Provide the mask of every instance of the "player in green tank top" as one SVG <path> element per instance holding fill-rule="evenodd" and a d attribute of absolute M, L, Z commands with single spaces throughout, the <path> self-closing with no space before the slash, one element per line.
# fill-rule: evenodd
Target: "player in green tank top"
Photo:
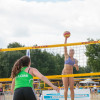
<path fill-rule="evenodd" d="M 12 69 L 11 76 L 13 80 L 12 81 L 11 90 L 13 94 L 14 92 L 13 100 L 37 100 L 36 96 L 34 92 L 33 85 L 33 76 L 39 77 L 39 78 L 50 86 L 55 90 L 58 92 L 59 92 L 59 88 L 55 86 L 43 75 L 35 68 L 29 67 L 31 65 L 31 61 L 29 57 L 28 56 L 24 56 L 22 57 L 16 61 Z"/>
<path fill-rule="evenodd" d="M 18 88 L 25 87 L 29 87 L 33 88 L 33 76 L 30 74 L 26 72 L 25 73 L 25 69 L 28 67 L 23 67 L 22 69 L 21 67 L 21 72 L 17 74 L 17 76 L 15 78 L 15 86 L 14 90 L 16 90 Z"/>

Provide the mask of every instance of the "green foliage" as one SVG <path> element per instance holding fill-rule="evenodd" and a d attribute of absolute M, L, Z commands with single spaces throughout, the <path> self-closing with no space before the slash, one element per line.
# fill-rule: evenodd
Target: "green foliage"
<path fill-rule="evenodd" d="M 17 59 L 18 59 L 23 56 L 24 56 L 26 51 L 11 51 L 9 52 L 0 52 L 0 76 L 1 78 L 10 77 L 12 66 L 13 68 L 13 65 Z M 10 44 L 6 47 L 10 48 L 19 47 L 23 47 L 23 46 L 17 43 L 14 43 Z"/>
<path fill-rule="evenodd" d="M 30 50 L 31 58 L 31 66 L 38 69 L 43 75 L 61 75 L 64 65 L 64 55 L 57 54 L 53 54 L 44 50 L 36 49 L 34 50 Z M 26 55 L 26 50 L 22 51 L 16 51 L 4 52 L 0 52 L 0 78 L 6 78 L 10 77 L 11 71 L 14 64 L 16 60 L 25 55 Z M 76 71 L 75 67 L 74 70 L 73 68 L 74 72 L 75 73 L 85 73 L 90 72 L 95 70 L 96 71 L 100 71 L 99 64 L 100 66 L 100 45 L 98 44 L 94 45 L 89 45 L 85 48 L 87 48 L 86 54 L 88 58 L 88 66 L 84 67 L 80 67 L 79 70 L 80 71 Z M 6 47 L 11 48 L 20 47 L 24 47 L 24 45 L 19 44 L 21 43 L 13 42 L 15 43 L 11 43 Z"/>
<path fill-rule="evenodd" d="M 42 74 L 47 75 L 52 75 L 61 74 L 64 64 L 64 57 L 59 55 L 60 54 L 55 55 L 44 50 L 35 49 L 37 50 L 32 50 L 30 51 L 31 55 L 31 66 L 38 69 Z M 26 55 L 26 51 L 11 51 L 9 52 L 0 52 L 0 70 L 1 68 L 0 73 L 0 78 L 10 77 L 11 71 L 14 64 L 16 60 L 25 55 Z M 11 48 L 20 47 L 24 47 L 24 46 L 16 42 L 12 43 L 11 43 L 6 47 Z"/>
<path fill-rule="evenodd" d="M 8 43 L 10 44 L 6 47 L 9 48 L 14 48 L 19 47 L 23 47 L 25 46 L 20 44 L 20 43 L 15 42 L 13 43 Z"/>
<path fill-rule="evenodd" d="M 87 45 L 86 48 L 86 53 L 85 53 L 88 58 L 87 65 L 88 63 L 88 67 L 86 68 L 91 69 L 92 72 L 100 72 L 100 44 L 90 44 L 92 45 Z M 88 39 L 89 41 L 93 41 L 93 39 Z"/>

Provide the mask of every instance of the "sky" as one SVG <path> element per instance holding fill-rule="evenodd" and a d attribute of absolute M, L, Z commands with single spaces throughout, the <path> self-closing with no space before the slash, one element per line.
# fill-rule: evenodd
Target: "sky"
<path fill-rule="evenodd" d="M 66 1 L 70 1 L 68 0 L 22 0 L 24 1 L 28 1 L 29 2 L 33 1 L 42 2 L 53 2 Z"/>
<path fill-rule="evenodd" d="M 8 44 L 14 42 L 18 42 L 24 45 L 28 46 L 32 46 L 36 44 L 39 45 L 47 45 L 58 44 L 62 44 L 64 43 L 64 39 L 63 35 L 64 31 L 70 31 L 71 33 L 71 35 L 69 39 L 68 38 L 68 43 L 80 42 L 84 42 L 87 41 L 88 38 L 93 38 L 94 40 L 99 39 L 100 39 L 100 0 L 0 0 L 0 48 L 6 48 Z"/>

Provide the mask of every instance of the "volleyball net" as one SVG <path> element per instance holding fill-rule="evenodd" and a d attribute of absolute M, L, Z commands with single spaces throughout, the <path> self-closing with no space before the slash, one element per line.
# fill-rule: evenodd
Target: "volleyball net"
<path fill-rule="evenodd" d="M 76 84 L 81 84 L 81 81 L 87 80 L 88 85 L 84 84 L 83 82 L 81 86 L 78 87 L 88 88 L 90 87 L 94 87 L 93 85 L 89 85 L 92 84 L 97 83 L 97 86 L 99 89 L 100 85 L 100 71 L 99 67 L 100 63 L 100 41 L 91 41 L 87 42 L 71 43 L 64 44 L 48 45 L 41 46 L 23 47 L 0 49 L 0 78 L 0 83 L 2 83 L 5 92 L 6 91 L 10 91 L 12 78 L 4 78 L 6 77 L 10 77 L 12 67 L 16 60 L 25 55 L 26 55 L 26 50 L 30 50 L 31 66 L 36 68 L 44 75 L 49 79 L 50 79 L 52 83 L 56 85 L 60 88 L 63 88 L 62 80 L 62 77 L 74 77 L 75 85 L 76 87 Z M 75 51 L 74 59 L 75 57 L 78 61 L 79 69 L 79 71 L 76 71 L 76 69 L 73 70 L 74 74 L 66 75 L 61 75 L 62 71 L 64 67 L 64 46 L 67 46 L 68 52 L 72 47 Z M 39 79 L 38 77 L 34 77 L 34 87 L 36 90 L 40 90 L 53 89 L 50 87 Z"/>

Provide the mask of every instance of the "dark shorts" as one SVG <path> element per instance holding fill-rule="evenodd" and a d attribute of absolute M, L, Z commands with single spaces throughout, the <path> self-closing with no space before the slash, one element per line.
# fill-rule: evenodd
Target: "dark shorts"
<path fill-rule="evenodd" d="M 33 89 L 30 87 L 22 87 L 24 88 L 19 88 L 14 91 L 14 93 L 13 100 L 37 100 L 36 96 Z"/>

